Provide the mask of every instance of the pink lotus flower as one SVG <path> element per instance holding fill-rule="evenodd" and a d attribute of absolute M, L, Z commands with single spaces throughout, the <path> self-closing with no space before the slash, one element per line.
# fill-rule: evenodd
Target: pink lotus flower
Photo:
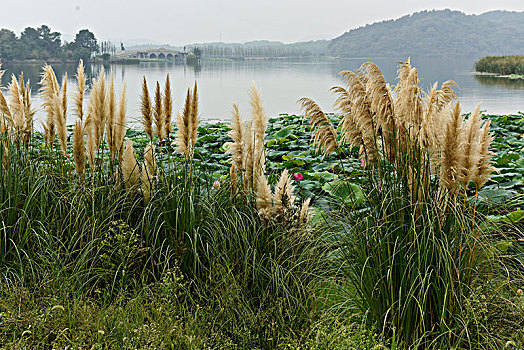
<path fill-rule="evenodd" d="M 363 168 L 366 164 L 366 162 L 364 158 L 362 159 L 361 160 L 361 165 Z"/>
<path fill-rule="evenodd" d="M 294 173 L 293 176 L 296 182 L 298 182 L 298 183 L 303 180 L 303 177 L 301 173 Z"/>
<path fill-rule="evenodd" d="M 212 189 L 218 190 L 220 187 L 220 182 L 217 180 L 215 180 L 212 186 L 214 188 Z"/>

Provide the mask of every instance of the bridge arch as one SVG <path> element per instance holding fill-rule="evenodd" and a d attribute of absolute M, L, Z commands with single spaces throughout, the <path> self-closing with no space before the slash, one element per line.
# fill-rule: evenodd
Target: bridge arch
<path fill-rule="evenodd" d="M 174 58 L 173 54 L 169 53 L 167 55 L 167 59 L 172 60 Z"/>
<path fill-rule="evenodd" d="M 154 53 L 151 53 L 149 57 L 149 58 L 154 59 L 158 58 L 156 57 L 158 56 Z"/>
<path fill-rule="evenodd" d="M 157 57 L 159 58 L 157 59 L 165 59 L 166 57 L 164 53 L 159 53 Z"/>

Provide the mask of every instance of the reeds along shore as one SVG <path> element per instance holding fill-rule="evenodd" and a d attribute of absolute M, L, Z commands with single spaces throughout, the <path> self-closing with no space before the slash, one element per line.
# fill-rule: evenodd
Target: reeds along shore
<path fill-rule="evenodd" d="M 465 120 L 461 113 L 452 81 L 444 82 L 439 88 L 436 84 L 425 94 L 420 87 L 417 69 L 412 67 L 409 60 L 400 63 L 398 74 L 399 82 L 392 91 L 376 64 L 368 62 L 355 72 L 345 71 L 340 73 L 347 87 L 338 86 L 331 89 L 337 96 L 334 106 L 342 116 L 340 139 L 326 116 L 315 102 L 305 97 L 299 102 L 314 131 L 313 142 L 326 154 L 338 151 L 341 143 L 360 147 L 363 162 L 371 166 L 383 158 L 392 163 L 408 155 L 407 142 L 420 148 L 421 154 L 409 156 L 428 163 L 429 167 L 418 174 L 413 173 L 409 176 L 428 178 L 437 176 L 443 193 L 447 195 L 455 193 L 459 187 L 467 188 L 472 181 L 478 189 L 484 185 L 493 169 L 490 162 L 492 155 L 489 149 L 492 138 L 489 121 L 481 122 L 479 107 Z M 126 128 L 126 102 L 125 85 L 118 98 L 114 86 L 112 72 L 107 83 L 104 68 L 92 82 L 86 107 L 83 100 L 87 89 L 83 62 L 80 61 L 75 77 L 72 113 L 77 119 L 74 125 L 72 155 L 67 154 L 68 138 L 66 123 L 69 110 L 67 98 L 68 78 L 66 74 L 61 87 L 51 66 L 44 66 L 40 82 L 46 120 L 43 124 L 45 144 L 51 149 L 57 136 L 62 154 L 74 163 L 79 180 L 84 181 L 88 163 L 90 171 L 96 171 L 99 148 L 106 144 L 113 161 L 119 160 L 117 176 L 129 190 L 142 186 L 147 194 L 156 176 L 156 168 L 151 161 L 174 129 L 172 124 L 173 104 L 169 74 L 162 90 L 160 82 L 156 82 L 152 96 L 144 76 L 140 103 L 142 124 L 151 144 L 148 150 L 149 164 L 137 162 L 131 141 L 125 142 Z M 277 212 L 283 213 L 282 203 L 288 203 L 292 208 L 296 198 L 291 195 L 292 184 L 284 172 L 275 193 L 268 186 L 265 171 L 264 140 L 267 122 L 259 93 L 253 83 L 250 91 L 251 119 L 248 123 L 241 118 L 238 106 L 233 105 L 232 121 L 230 135 L 233 141 L 228 144 L 232 164 L 230 174 L 235 192 L 239 183 L 244 190 L 252 189 L 256 194 L 261 215 L 270 218 Z M 34 110 L 31 105 L 29 84 L 23 80 L 23 73 L 18 79 L 13 75 L 9 88 L 11 96 L 9 101 L 0 93 L 1 128 L 3 132 L 20 141 L 27 147 L 33 128 Z M 183 109 L 176 117 L 176 150 L 191 162 L 198 135 L 198 91 L 196 81 L 194 87 L 188 89 Z M 419 197 L 415 192 L 424 188 L 413 189 L 413 201 Z M 8 151 L 5 144 L 4 162 L 7 158 Z M 153 148 L 153 141 L 157 141 L 159 149 Z"/>
<path fill-rule="evenodd" d="M 106 76 L 103 67 L 97 78 L 93 79 L 87 104 L 84 97 L 88 88 L 83 64 L 81 60 L 75 76 L 76 84 L 74 88 L 72 114 L 76 117 L 72 139 L 72 154 L 68 154 L 68 135 L 66 123 L 68 115 L 68 103 L 67 98 L 68 78 L 66 74 L 60 87 L 52 67 L 48 65 L 44 66 L 40 82 L 41 87 L 40 92 L 46 117 L 43 126 L 45 143 L 48 149 L 53 149 L 57 136 L 62 155 L 74 163 L 77 175 L 80 181 L 84 181 L 88 164 L 91 172 L 96 171 L 99 151 L 103 147 L 107 147 L 112 161 L 119 163 L 118 177 L 122 177 L 127 188 L 133 188 L 138 179 L 152 181 L 156 167 L 153 161 L 154 156 L 153 137 L 153 118 L 155 122 L 157 140 L 161 143 L 172 131 L 171 118 L 173 109 L 169 75 L 166 79 L 163 95 L 157 82 L 154 110 L 150 100 L 145 79 L 142 100 L 142 117 L 145 130 L 151 141 L 145 160 L 149 164 L 130 164 L 133 153 L 131 140 L 125 142 L 126 128 L 126 89 L 125 84 L 118 98 L 114 86 L 113 73 L 110 74 L 110 80 L 106 82 Z M 24 82 L 21 74 L 19 82 L 14 75 L 9 86 L 11 97 L 8 103 L 0 90 L 0 112 L 2 113 L 1 126 L 3 134 L 10 137 L 4 140 L 4 147 L 21 140 L 27 148 L 33 129 L 33 117 L 35 112 L 31 106 L 29 84 Z M 145 175 L 140 176 L 140 169 L 145 169 Z M 134 176 L 131 167 L 136 172 Z"/>
<path fill-rule="evenodd" d="M 390 88 L 376 64 L 366 63 L 357 70 L 340 73 L 346 84 L 332 88 L 338 117 L 327 116 L 315 101 L 304 97 L 299 102 L 311 127 L 295 128 L 300 148 L 319 163 L 319 156 L 338 154 L 340 162 L 321 163 L 327 187 L 311 180 L 305 189 L 302 176 L 291 176 L 289 169 L 273 175 L 267 151 L 275 146 L 265 145 L 268 122 L 260 92 L 251 85 L 249 118 L 234 104 L 228 144 L 199 138 L 199 97 L 197 84 L 190 87 L 176 110 L 169 75 L 160 83 L 143 79 L 139 106 L 144 133 L 132 140 L 126 126 L 126 89 L 116 91 L 112 74 L 103 71 L 88 84 L 81 61 L 74 77 L 60 84 L 51 66 L 43 67 L 40 90 L 45 114 L 43 142 L 33 128 L 34 110 L 24 76 L 11 78 L 9 99 L 0 92 L 0 191 L 2 224 L 0 246 L 2 306 L 7 305 L 0 338 L 25 347 L 111 344 L 120 349 L 127 337 L 129 348 L 148 346 L 160 348 L 172 344 L 189 347 L 277 348 L 281 346 L 307 348 L 459 348 L 498 348 L 522 335 L 522 263 L 498 249 L 500 227 L 510 216 L 490 221 L 492 209 L 477 204 L 477 194 L 493 172 L 490 121 L 483 121 L 478 107 L 469 116 L 462 116 L 452 80 L 425 92 L 420 88 L 417 70 L 407 61 L 399 63 L 398 84 Z M 219 168 L 202 161 L 209 149 L 229 152 L 231 166 L 212 187 L 208 170 Z M 273 124 L 272 134 L 283 125 L 292 129 L 301 117 L 295 116 Z M 83 303 L 106 306 L 93 322 Z M 294 139 L 275 152 L 295 154 Z M 317 154 L 301 140 L 310 130 Z M 322 193 L 310 211 L 309 193 Z M 65 128 L 68 116 L 75 116 L 72 134 Z M 36 302 L 42 304 L 39 313 L 30 313 Z M 67 89 L 73 89 L 72 104 L 67 101 Z M 88 339 L 68 335 L 87 333 Z M 202 334 L 200 342 L 187 341 Z M 318 173 L 317 164 L 307 167 Z M 339 118 L 336 129 L 331 121 Z M 152 335 L 162 340 L 151 342 Z"/>
<path fill-rule="evenodd" d="M 141 121 L 149 142 L 142 162 L 138 162 L 132 140 L 125 140 L 126 130 L 126 91 L 125 84 L 118 98 L 114 86 L 113 73 L 109 74 L 109 82 L 103 67 L 91 84 L 89 98 L 85 106 L 84 97 L 88 88 L 83 64 L 80 60 L 75 77 L 72 114 L 76 117 L 72 139 L 72 154 L 68 154 L 68 136 L 66 122 L 68 114 L 68 104 L 67 97 L 68 79 L 66 74 L 61 87 L 51 65 L 44 66 L 40 82 L 40 92 L 46 117 L 43 124 L 45 144 L 51 150 L 57 136 L 62 155 L 74 164 L 79 181 L 84 183 L 87 171 L 96 172 L 99 165 L 101 147 L 107 147 L 112 161 L 118 165 L 115 176 L 131 192 L 141 191 L 145 199 L 149 201 L 157 174 L 156 152 L 161 152 L 165 140 L 169 138 L 174 129 L 172 122 L 173 106 L 170 78 L 168 73 L 162 91 L 160 81 L 154 85 L 154 93 L 150 94 L 147 79 L 143 78 L 140 105 Z M 232 162 L 231 175 L 233 193 L 241 187 L 243 191 L 255 191 L 260 215 L 269 220 L 295 217 L 303 221 L 307 218 L 309 200 L 300 208 L 296 207 L 291 180 L 287 172 L 283 172 L 277 187 L 272 191 L 266 179 L 264 141 L 267 122 L 259 92 L 253 82 L 249 95 L 251 107 L 252 121 L 248 123 L 241 119 L 237 105 L 233 105 L 232 142 L 228 144 Z M 11 99 L 8 104 L 0 91 L 0 106 L 2 114 L 2 130 L 17 138 L 23 139 L 27 148 L 32 131 L 34 110 L 30 106 L 30 95 L 21 75 L 19 82 L 14 76 L 10 85 Z M 198 86 L 195 81 L 194 88 L 188 88 L 183 110 L 176 115 L 175 149 L 191 163 L 198 136 L 199 114 Z M 158 149 L 153 145 L 156 141 Z"/>
<path fill-rule="evenodd" d="M 453 81 L 446 81 L 439 88 L 435 82 L 429 92 L 423 92 L 419 84 L 418 72 L 416 68 L 412 67 L 409 60 L 399 63 L 398 82 L 393 91 L 386 82 L 379 68 L 371 62 L 363 64 L 358 71 L 344 71 L 340 73 L 347 86 L 334 86 L 331 90 L 337 97 L 333 107 L 342 115 L 340 141 L 332 124 L 316 103 L 308 98 L 301 98 L 299 102 L 315 133 L 313 140 L 325 155 L 338 150 L 341 143 L 360 147 L 360 156 L 366 165 L 372 167 L 383 159 L 395 164 L 398 171 L 411 171 L 410 176 L 426 179 L 422 183 L 429 183 L 431 176 L 437 176 L 443 195 L 455 194 L 459 188 L 466 188 L 473 182 L 477 191 L 483 186 L 494 169 L 490 163 L 493 154 L 490 150 L 490 144 L 493 138 L 489 120 L 483 122 L 480 117 L 479 105 L 466 120 L 462 115 L 456 93 L 453 88 L 457 84 Z M 400 166 L 406 158 L 411 159 L 411 164 L 426 162 L 428 166 L 415 169 L 404 169 Z M 416 202 L 417 196 L 414 192 L 412 197 Z"/>

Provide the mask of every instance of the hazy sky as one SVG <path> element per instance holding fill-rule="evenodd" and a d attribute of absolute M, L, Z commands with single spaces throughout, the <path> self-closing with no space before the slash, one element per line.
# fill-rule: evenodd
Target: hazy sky
<path fill-rule="evenodd" d="M 0 0 L 0 27 L 8 28 L 18 33 L 28 26 L 37 27 L 45 23 L 53 29 L 69 36 L 84 28 L 92 30 L 98 39 L 120 41 L 145 39 L 158 42 L 178 45 L 199 42 L 223 41 L 228 42 L 240 42 L 263 39 L 290 42 L 317 39 L 330 39 L 358 26 L 387 19 L 397 18 L 410 13 L 426 9 L 441 9 L 448 8 L 476 14 L 496 9 L 524 11 L 524 0 L 397 0 L 262 0 L 129 0 Z"/>

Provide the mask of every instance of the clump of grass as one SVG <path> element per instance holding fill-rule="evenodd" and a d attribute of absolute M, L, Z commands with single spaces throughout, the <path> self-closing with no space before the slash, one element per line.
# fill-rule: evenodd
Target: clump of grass
<path fill-rule="evenodd" d="M 366 194 L 367 205 L 364 211 L 347 208 L 340 220 L 347 223 L 340 233 L 341 265 L 352 291 L 351 299 L 368 324 L 378 328 L 386 338 L 394 337 L 406 346 L 438 346 L 456 344 L 476 336 L 465 320 L 467 312 L 465 306 L 472 289 L 481 279 L 480 267 L 484 265 L 484 245 L 472 209 L 465 200 L 469 184 L 474 181 L 477 192 L 493 170 L 489 160 L 492 154 L 489 150 L 490 134 L 488 121 L 482 125 L 478 108 L 465 122 L 461 114 L 452 81 L 445 82 L 439 90 L 435 85 L 425 96 L 419 86 L 418 72 L 408 61 L 400 62 L 398 74 L 399 82 L 393 90 L 386 84 L 379 67 L 367 62 L 356 72 L 345 71 L 341 73 L 348 87 L 336 87 L 331 90 L 338 95 L 335 106 L 342 114 L 342 134 L 339 142 L 333 127 L 315 102 L 309 99 L 299 100 L 315 132 L 314 140 L 326 155 L 338 149 L 338 142 L 360 147 L 360 154 L 367 169 L 363 184 Z"/>

